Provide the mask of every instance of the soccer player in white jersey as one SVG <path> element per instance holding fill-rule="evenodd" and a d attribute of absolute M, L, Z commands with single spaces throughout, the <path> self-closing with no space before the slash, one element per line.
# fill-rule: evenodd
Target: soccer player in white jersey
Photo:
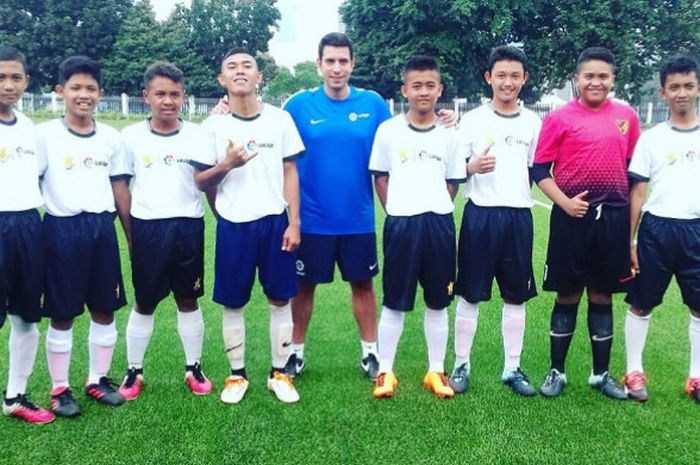
<path fill-rule="evenodd" d="M 672 276 L 676 277 L 684 303 L 689 309 L 690 369 L 685 389 L 688 396 L 700 404 L 700 191 L 697 185 L 700 175 L 700 123 L 697 112 L 697 99 L 700 94 L 698 62 L 689 56 L 675 56 L 661 65 L 659 94 L 669 103 L 670 119 L 641 134 L 629 167 L 629 176 L 633 183 L 630 199 L 631 234 L 630 238 L 632 265 L 637 275 L 633 281 L 626 299 L 630 306 L 625 322 L 625 339 L 627 366 L 624 382 L 629 398 L 640 402 L 648 399 L 642 356 L 650 321 L 652 310 L 661 303 Z"/>
<path fill-rule="evenodd" d="M 168 62 L 155 62 L 145 70 L 143 95 L 151 110 L 151 117 L 122 130 L 126 160 L 133 178 L 131 205 L 131 248 L 132 278 L 136 301 L 130 315 L 126 330 L 128 370 L 119 391 L 126 400 L 137 399 L 143 387 L 143 361 L 154 328 L 154 313 L 158 304 L 172 291 L 177 307 L 177 329 L 185 354 L 185 383 L 194 394 L 203 395 L 211 393 L 212 385 L 203 373 L 200 362 L 204 333 L 204 323 L 197 299 L 203 295 L 204 211 L 201 192 L 197 188 L 194 181 L 195 170 L 191 163 L 193 154 L 207 150 L 205 133 L 195 124 L 182 121 L 179 116 L 185 95 L 184 76 L 181 70 Z"/>
<path fill-rule="evenodd" d="M 94 121 L 93 116 L 101 95 L 101 78 L 99 64 L 86 56 L 73 56 L 62 62 L 59 69 L 59 84 L 55 89 L 65 103 L 65 117 L 37 125 L 38 151 L 43 170 L 41 186 L 46 206 L 43 227 L 46 267 L 45 314 L 52 319 L 47 333 L 46 346 L 49 373 L 52 381 L 52 410 L 59 416 L 72 417 L 81 413 L 69 385 L 69 369 L 72 346 L 73 319 L 82 314 L 86 304 L 90 312 L 89 341 L 89 369 L 85 389 L 87 396 L 103 404 L 117 406 L 125 401 L 108 377 L 118 335 L 113 313 L 126 304 L 122 278 L 118 244 L 114 221 L 117 210 L 124 224 L 128 225 L 128 170 L 123 158 L 121 137 L 115 129 Z"/>
<path fill-rule="evenodd" d="M 226 378 L 221 400 L 226 403 L 239 403 L 249 385 L 244 360 L 246 340 L 245 336 L 244 307 L 249 301 L 257 269 L 263 290 L 268 300 L 270 312 L 269 328 L 272 363 L 267 385 L 280 401 L 287 403 L 299 401 L 299 396 L 284 368 L 289 354 L 293 327 L 290 300 L 298 291 L 295 265 L 296 251 L 300 243 L 299 216 L 299 189 L 295 158 L 304 148 L 291 116 L 285 111 L 258 101 L 255 89 L 263 79 L 254 57 L 244 49 L 236 48 L 227 52 L 223 59 L 218 80 L 227 90 L 230 113 L 210 116 L 202 125 L 213 143 L 214 152 L 198 154 L 194 159 L 197 170 L 196 181 L 199 188 L 205 191 L 216 188 L 215 208 L 218 215 L 216 247 L 214 301 L 223 305 L 222 329 L 225 349 L 230 362 L 231 375 Z"/>
<path fill-rule="evenodd" d="M 527 58 L 520 49 L 510 46 L 500 46 L 491 52 L 484 77 L 494 93 L 491 101 L 469 112 L 464 116 L 460 130 L 466 149 L 468 179 L 464 195 L 468 200 L 464 210 L 459 240 L 458 271 L 455 292 L 459 296 L 455 321 L 455 366 L 450 377 L 450 384 L 457 394 L 468 390 L 470 370 L 470 354 L 476 330 L 480 303 L 491 299 L 492 284 L 495 278 L 504 302 L 502 312 L 502 331 L 504 354 L 503 382 L 519 395 L 532 396 L 537 393 L 520 367 L 520 362 L 525 330 L 525 302 L 536 295 L 532 264 L 533 226 L 530 208 L 533 204 L 530 190 L 529 173 L 541 125 L 539 116 L 518 104 L 518 96 L 528 78 Z"/>
<path fill-rule="evenodd" d="M 13 47 L 0 44 L 0 328 L 8 316 L 10 323 L 8 381 L 4 394 L 2 408 L 3 414 L 36 424 L 50 423 L 55 417 L 51 412 L 34 404 L 26 395 L 27 382 L 33 370 L 39 341 L 39 331 L 37 325 L 41 317 L 41 297 L 43 281 L 43 258 L 41 238 L 41 221 L 37 208 L 43 204 L 39 187 L 39 166 L 36 153 L 34 128 L 31 120 L 12 108 L 20 100 L 29 82 L 24 55 Z"/>
<path fill-rule="evenodd" d="M 406 61 L 401 92 L 409 103 L 409 112 L 391 118 L 379 126 L 371 152 L 369 168 L 374 175 L 377 194 L 387 213 L 383 235 L 384 260 L 383 279 L 383 306 L 378 327 L 379 371 L 373 393 L 376 398 L 392 397 L 398 385 L 393 366 L 399 340 L 403 330 L 405 313 L 413 309 L 418 281 L 423 286 L 425 303 L 424 328 L 428 351 L 429 368 L 422 384 L 443 399 L 453 397 L 454 393 L 445 374 L 444 364 L 449 332 L 447 306 L 451 303 L 456 264 L 455 226 L 452 213 L 454 208 L 453 201 L 460 183 L 466 180 L 465 164 L 460 154 L 456 129 L 439 126 L 434 107 L 443 90 L 438 64 L 433 57 L 415 56 Z"/>

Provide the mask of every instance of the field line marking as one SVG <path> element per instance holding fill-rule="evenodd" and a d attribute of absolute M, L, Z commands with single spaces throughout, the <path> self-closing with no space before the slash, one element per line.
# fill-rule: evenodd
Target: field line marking
<path fill-rule="evenodd" d="M 534 199 L 533 201 L 535 205 L 537 205 L 545 208 L 550 210 L 552 209 L 552 205 L 548 203 L 542 202 L 538 200 Z"/>

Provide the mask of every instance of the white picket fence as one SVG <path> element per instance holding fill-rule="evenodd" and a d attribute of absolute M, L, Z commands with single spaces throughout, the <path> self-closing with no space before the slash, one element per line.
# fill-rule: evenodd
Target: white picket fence
<path fill-rule="evenodd" d="M 130 96 L 126 94 L 118 96 L 105 96 L 101 98 L 97 109 L 97 113 L 107 113 L 118 114 L 126 118 L 132 117 L 139 118 L 150 111 L 142 96 Z M 46 111 L 59 114 L 65 110 L 63 100 L 53 91 L 51 94 L 25 94 L 18 104 L 18 110 L 29 113 Z M 219 100 L 218 98 L 201 98 L 190 95 L 185 100 L 182 110 L 182 114 L 191 119 L 197 116 L 209 115 Z M 668 116 L 668 107 L 665 103 L 647 102 L 636 106 L 635 107 L 643 123 L 649 125 L 664 121 Z M 480 105 L 479 101 L 468 102 L 465 98 L 456 98 L 451 101 L 437 103 L 438 107 L 451 109 L 460 115 Z M 554 109 L 557 105 L 536 103 L 524 105 L 538 114 L 541 118 Z M 390 99 L 387 102 L 393 114 L 407 110 L 407 102 Z M 279 100 L 263 99 L 269 103 L 278 106 L 283 103 Z"/>

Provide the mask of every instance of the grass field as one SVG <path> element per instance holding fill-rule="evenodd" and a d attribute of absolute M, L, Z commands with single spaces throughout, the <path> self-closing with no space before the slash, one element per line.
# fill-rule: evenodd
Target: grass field
<path fill-rule="evenodd" d="M 87 400 L 80 390 L 87 372 L 87 315 L 76 321 L 71 380 L 84 413 L 81 417 L 38 427 L 5 418 L 0 419 L 0 464 L 284 464 L 408 463 L 541 464 L 593 463 L 638 464 L 698 464 L 700 408 L 682 393 L 688 367 L 687 310 L 683 309 L 675 283 L 653 318 L 644 364 L 650 379 L 650 401 L 644 404 L 608 400 L 586 385 L 591 363 L 583 302 L 567 368 L 569 383 L 560 399 L 518 398 L 501 384 L 502 352 L 500 329 L 500 298 L 483 305 L 472 357 L 472 387 L 464 396 L 442 401 L 420 386 L 427 362 L 422 326 L 422 303 L 408 315 L 395 366 L 400 385 L 394 399 L 376 400 L 371 397 L 371 383 L 360 373 L 358 333 L 349 307 L 349 287 L 337 281 L 319 288 L 306 349 L 307 370 L 296 383 L 302 400 L 296 405 L 281 405 L 265 388 L 269 357 L 267 305 L 258 287 L 247 309 L 247 364 L 251 385 L 244 401 L 237 406 L 223 405 L 217 393 L 202 398 L 189 394 L 182 380 L 184 361 L 176 327 L 175 308 L 172 298 L 162 303 L 157 312 L 156 328 L 145 362 L 146 388 L 141 398 L 114 410 Z M 203 366 L 219 391 L 229 364 L 222 350 L 220 308 L 210 301 L 213 275 L 214 220 L 207 216 L 206 296 L 200 301 L 207 322 Z M 553 295 L 543 292 L 529 304 L 523 367 L 538 386 L 549 367 L 548 325 Z M 49 380 L 42 346 L 47 322 L 42 323 L 42 342 L 28 392 L 42 405 L 48 405 Z M 538 206 L 533 209 L 535 221 L 535 269 L 540 284 L 548 229 L 548 210 Z M 624 370 L 623 325 L 625 306 L 617 297 L 612 371 L 619 376 Z M 126 366 L 124 336 L 129 307 L 117 313 L 120 336 L 111 374 L 119 382 Z M 0 379 L 6 380 L 8 329 L 0 331 Z M 122 258 L 129 299 L 133 303 L 128 259 L 125 252 Z M 453 360 L 451 339 L 447 365 L 451 369 Z M 458 200 L 456 222 L 460 219 L 463 202 Z M 381 302 L 381 280 L 374 280 Z M 450 308 L 451 326 L 455 304 Z M 381 214 L 376 225 L 381 232 Z"/>

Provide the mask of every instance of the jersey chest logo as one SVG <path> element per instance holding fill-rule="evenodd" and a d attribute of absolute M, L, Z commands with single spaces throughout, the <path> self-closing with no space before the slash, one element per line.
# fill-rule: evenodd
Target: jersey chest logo
<path fill-rule="evenodd" d="M 350 112 L 348 115 L 348 120 L 352 122 L 356 122 L 360 119 L 364 119 L 368 118 L 372 115 L 371 114 L 366 112 L 362 113 Z"/>
<path fill-rule="evenodd" d="M 616 120 L 616 124 L 619 131 L 622 135 L 626 135 L 628 133 L 629 129 L 629 120 Z"/>

